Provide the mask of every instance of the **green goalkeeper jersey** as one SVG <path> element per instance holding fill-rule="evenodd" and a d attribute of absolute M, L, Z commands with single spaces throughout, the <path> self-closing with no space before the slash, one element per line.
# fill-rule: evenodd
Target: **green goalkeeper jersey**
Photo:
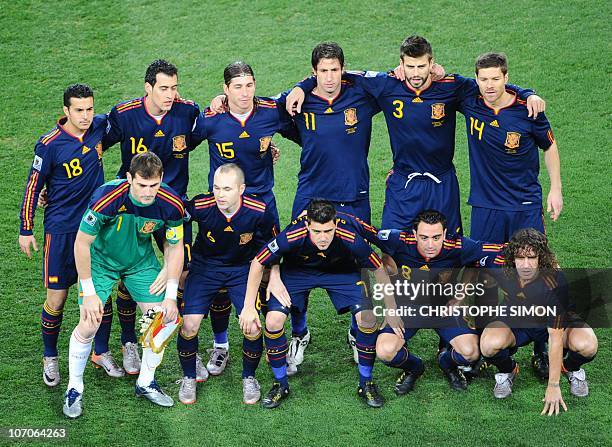
<path fill-rule="evenodd" d="M 97 237 L 91 247 L 91 263 L 96 263 L 114 271 L 124 272 L 146 265 L 156 258 L 152 245 L 151 234 L 158 230 L 164 231 L 166 241 L 171 244 L 177 244 L 183 237 L 183 224 L 184 208 L 181 200 L 173 190 L 162 183 L 154 202 L 147 206 L 135 200 L 129 193 L 130 187 L 126 179 L 109 181 L 94 192 L 88 208 L 81 221 L 79 229 L 85 233 Z"/>

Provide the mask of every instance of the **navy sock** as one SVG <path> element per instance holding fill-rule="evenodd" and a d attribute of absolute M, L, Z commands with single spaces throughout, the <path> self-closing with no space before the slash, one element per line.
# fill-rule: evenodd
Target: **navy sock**
<path fill-rule="evenodd" d="M 510 373 L 515 369 L 516 364 L 512 357 L 511 357 L 509 349 L 502 349 L 498 353 L 491 357 L 485 357 L 486 361 L 491 364 L 495 365 L 500 373 Z"/>
<path fill-rule="evenodd" d="M 378 331 L 376 327 L 371 329 L 365 329 L 358 326 L 356 337 L 356 345 L 358 352 L 358 360 L 359 380 L 360 386 L 364 386 L 365 382 L 372 381 L 373 371 L 376 353 L 376 340 L 378 335 Z"/>
<path fill-rule="evenodd" d="M 94 340 L 94 353 L 98 355 L 109 351 L 109 345 L 110 333 L 112 325 L 113 311 L 112 302 L 112 298 L 109 298 L 105 304 L 104 309 L 103 316 L 98 330 L 96 333 Z"/>
<path fill-rule="evenodd" d="M 438 359 L 440 367 L 444 369 L 450 369 L 454 368 L 458 366 L 467 366 L 471 364 L 471 362 L 465 359 L 462 355 L 455 351 L 455 349 L 451 347 L 451 348 L 445 351 Z"/>
<path fill-rule="evenodd" d="M 578 353 L 570 350 L 563 360 L 563 368 L 567 371 L 578 371 L 582 365 L 591 362 L 594 358 L 594 356 L 589 358 L 590 357 L 585 357 Z"/>
<path fill-rule="evenodd" d="M 291 316 L 292 336 L 297 337 L 302 337 L 308 332 L 307 323 L 307 312 L 305 308 L 303 312 L 300 312 L 296 307 L 292 307 L 290 312 Z"/>
<path fill-rule="evenodd" d="M 228 330 L 231 311 L 231 301 L 229 295 L 226 290 L 218 292 L 210 306 L 209 312 L 212 330 L 213 330 L 214 338 L 215 343 L 220 344 L 228 343 Z"/>
<path fill-rule="evenodd" d="M 534 354 L 547 353 L 547 343 L 544 341 L 534 341 L 533 344 L 533 350 Z"/>
<path fill-rule="evenodd" d="M 401 369 L 407 372 L 415 372 L 423 370 L 423 364 L 422 360 L 418 357 L 409 352 L 405 344 L 396 354 L 394 358 L 389 362 L 383 362 L 388 366 L 396 368 Z"/>
<path fill-rule="evenodd" d="M 284 329 L 283 327 L 280 331 L 271 331 L 265 330 L 264 334 L 266 349 L 270 366 L 273 372 L 274 378 L 278 382 L 284 387 L 288 386 L 286 357 L 288 350 L 288 345 Z"/>
<path fill-rule="evenodd" d="M 49 307 L 45 300 L 41 314 L 41 322 L 42 336 L 44 348 L 44 356 L 49 357 L 54 357 L 58 355 L 57 346 L 57 342 L 61 328 L 61 325 L 63 317 L 63 309 L 58 310 L 54 310 Z"/>
<path fill-rule="evenodd" d="M 136 313 L 137 303 L 133 300 L 125 287 L 121 284 L 118 286 L 116 303 L 117 305 L 117 311 L 121 328 L 121 342 L 124 346 L 127 342 L 136 343 L 137 341 L 135 330 L 136 318 Z"/>
<path fill-rule="evenodd" d="M 253 337 L 243 336 L 243 363 L 242 378 L 255 377 L 255 373 L 258 366 L 259 365 L 263 350 L 263 336 L 261 332 L 257 336 Z"/>
<path fill-rule="evenodd" d="M 196 356 L 198 349 L 198 334 L 196 333 L 193 337 L 189 338 L 185 337 L 181 331 L 179 331 L 177 342 L 177 347 L 180 363 L 183 371 L 183 375 L 190 378 L 196 378 Z"/>

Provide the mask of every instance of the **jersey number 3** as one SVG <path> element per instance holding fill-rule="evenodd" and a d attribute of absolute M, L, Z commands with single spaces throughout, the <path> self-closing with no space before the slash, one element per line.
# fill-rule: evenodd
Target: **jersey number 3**
<path fill-rule="evenodd" d="M 404 116 L 403 111 L 404 104 L 403 101 L 399 100 L 394 100 L 392 104 L 396 107 L 393 113 L 393 116 L 399 119 L 400 119 Z"/>

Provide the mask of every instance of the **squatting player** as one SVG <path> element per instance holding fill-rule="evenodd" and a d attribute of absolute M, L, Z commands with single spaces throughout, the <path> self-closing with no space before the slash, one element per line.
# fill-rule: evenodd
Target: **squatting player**
<path fill-rule="evenodd" d="M 398 274 L 399 280 L 430 283 L 449 283 L 456 280 L 457 273 L 463 266 L 471 266 L 478 261 L 481 266 L 494 266 L 501 263 L 498 256 L 504 245 L 476 241 L 460 235 L 448 234 L 446 218 L 443 214 L 435 210 L 424 210 L 418 214 L 414 221 L 412 231 L 390 230 L 382 230 L 378 232 L 378 245 L 386 255 L 385 260 L 388 269 L 394 274 Z M 441 350 L 438 356 L 438 364 L 454 390 L 467 390 L 467 381 L 458 366 L 468 366 L 480 358 L 478 334 L 476 330 L 469 328 L 463 319 L 448 318 L 445 322 L 445 326 L 434 329 L 449 348 Z M 406 342 L 416 334 L 418 327 L 405 328 L 404 337 L 399 337 L 390 326 L 380 330 L 376 348 L 377 356 L 389 366 L 403 370 L 395 385 L 396 395 L 404 395 L 412 390 L 416 380 L 424 373 L 424 365 L 421 359 L 408 351 Z M 446 305 L 450 297 L 437 304 Z"/>
<path fill-rule="evenodd" d="M 251 263 L 244 308 L 240 316 L 241 327 L 247 334 L 260 326 L 259 317 L 256 308 L 256 298 L 264 267 L 278 263 L 281 259 L 281 279 L 287 289 L 284 293 L 270 296 L 267 306 L 266 325 L 264 335 L 268 357 L 274 376 L 273 386 L 261 404 L 266 408 L 276 408 L 289 393 L 286 358 L 288 349 L 287 339 L 284 333 L 284 323 L 292 306 L 303 309 L 306 297 L 313 288 L 320 287 L 326 290 L 338 313 L 350 312 L 355 315 L 358 324 L 357 345 L 359 352 L 359 382 L 358 393 L 371 408 L 383 406 L 383 401 L 372 378 L 372 372 L 375 359 L 375 348 L 378 326 L 364 293 L 365 287 L 360 274 L 360 268 L 375 270 L 378 282 L 387 284 L 389 280 L 380 259 L 365 240 L 357 234 L 357 227 L 352 216 L 342 213 L 337 216 L 334 206 L 328 201 L 314 199 L 308 206 L 306 216 L 299 218 L 265 246 Z"/>
<path fill-rule="evenodd" d="M 189 154 L 197 145 L 192 142 L 191 131 L 194 122 L 200 111 L 198 105 L 192 101 L 181 99 L 178 95 L 178 70 L 176 66 L 164 60 L 154 60 L 147 68 L 144 79 L 145 96 L 122 102 L 113 107 L 108 115 L 109 125 L 107 140 L 112 144 L 120 143 L 121 153 L 121 166 L 117 174 L 117 178 L 125 178 L 132 159 L 135 155 L 149 151 L 155 153 L 162 161 L 164 172 L 164 182 L 174 190 L 182 200 L 186 198 L 189 175 Z M 134 327 L 135 323 L 136 305 L 125 288 L 120 284 L 117 294 L 117 307 L 122 328 L 121 340 L 123 347 L 123 366 L 128 374 L 138 374 L 140 367 Z M 184 267 L 187 268 L 189 260 L 189 245 L 191 241 L 191 225 L 185 225 L 185 256 Z M 91 356 L 94 361 L 103 353 L 108 351 L 108 345 L 96 344 Z M 209 375 L 198 359 L 198 375 L 204 381 Z M 159 248 L 163 246 L 164 234 L 160 232 L 153 234 Z M 112 314 L 112 303 L 109 302 L 107 312 Z M 179 288 L 179 300 L 183 294 Z"/>
<path fill-rule="evenodd" d="M 198 223 L 198 233 L 192 251 L 193 258 L 185 285 L 183 314 L 185 319 L 177 341 L 179 356 L 184 375 L 179 392 L 179 398 L 182 403 L 189 404 L 196 402 L 196 354 L 198 350 L 198 331 L 202 320 L 220 289 L 227 289 L 236 310 L 237 315 L 241 313 L 244 303 L 250 262 L 265 243 L 275 236 L 274 230 L 278 215 L 263 202 L 244 192 L 246 188 L 244 172 L 235 163 L 228 163 L 217 168 L 214 172 L 212 193 L 196 195 L 187 205 L 191 219 Z M 260 386 L 254 375 L 263 351 L 263 339 L 261 331 L 254 328 L 243 337 L 243 367 L 242 374 L 244 404 L 256 404 L 260 398 Z"/>
<path fill-rule="evenodd" d="M 163 172 L 161 160 L 151 151 L 134 157 L 127 173 L 127 180 L 117 180 L 107 183 L 96 190 L 82 219 L 76 239 L 74 251 L 80 286 L 80 319 L 70 338 L 69 367 L 70 377 L 64 401 L 63 412 L 67 417 L 76 418 L 82 414 L 83 376 L 93 337 L 98 329 L 103 311 L 103 307 L 117 281 L 122 280 L 132 297 L 138 302 L 143 313 L 160 305 L 164 310 L 167 321 L 175 322 L 179 313 L 176 304 L 179 277 L 183 267 L 183 249 L 182 242 L 184 207 L 176 192 L 161 183 Z M 135 387 L 136 395 L 145 397 L 158 405 L 167 407 L 173 405 L 173 400 L 163 392 L 155 380 L 154 374 L 163 357 L 163 349 L 156 354 L 150 347 L 143 347 L 142 365 Z M 151 243 L 151 233 L 162 228 L 165 233 L 164 268 L 161 269 Z M 162 302 L 161 295 L 165 288 L 165 295 Z"/>
<path fill-rule="evenodd" d="M 541 325 L 517 324 L 516 320 L 504 322 L 499 321 L 489 324 L 482 333 L 480 343 L 482 353 L 488 361 L 497 367 L 499 372 L 495 376 L 494 397 L 499 398 L 508 397 L 512 392 L 513 382 L 518 372 L 518 364 L 511 358 L 518 348 L 528 344 L 532 341 L 549 342 L 550 369 L 542 414 L 558 414 L 560 407 L 567 408 L 562 398 L 559 380 L 562 371 L 570 382 L 570 392 L 576 397 L 586 397 L 589 391 L 585 372 L 581 365 L 592 361 L 597 352 L 598 343 L 594 330 L 571 315 L 572 307 L 568 299 L 568 285 L 549 246 L 545 235 L 533 228 L 518 230 L 510 240 L 504 252 L 504 271 L 496 271 L 495 277 L 504 295 L 504 305 L 537 305 L 554 306 L 558 309 L 562 309 L 552 321 L 548 321 L 548 328 Z"/>
<path fill-rule="evenodd" d="M 273 192 L 274 180 L 272 145 L 272 138 L 277 133 L 298 143 L 299 138 L 291 119 L 282 108 L 277 106 L 276 102 L 269 98 L 255 96 L 256 82 L 252 67 L 239 60 L 226 66 L 223 73 L 224 87 L 225 113 L 216 113 L 209 108 L 199 115 L 192 131 L 192 139 L 195 145 L 206 139 L 209 146 L 210 167 L 209 176 L 209 191 L 213 190 L 214 175 L 218 167 L 226 163 L 236 163 L 244 172 L 246 187 L 245 193 L 256 195 L 258 200 L 264 202 L 268 211 L 275 217 L 275 235 L 280 231 L 280 226 L 275 196 Z M 231 309 L 231 304 L 227 293 L 222 293 L 215 299 L 210 307 L 210 317 L 214 335 L 214 344 L 207 367 L 213 376 L 223 372 L 229 357 L 228 335 L 227 331 Z"/>
<path fill-rule="evenodd" d="M 63 317 L 63 310 L 69 288 L 77 282 L 77 273 L 73 253 L 73 248 L 80 220 L 87 207 L 89 199 L 96 188 L 104 183 L 102 159 L 107 122 L 105 114 L 94 116 L 94 94 L 89 86 L 82 84 L 73 84 L 64 91 L 64 115 L 53 129 L 38 140 L 34 150 L 34 158 L 27 182 L 20 212 L 20 230 L 19 243 L 21 250 L 31 257 L 31 247 L 37 251 L 37 243 L 33 233 L 35 208 L 43 186 L 47 185 L 47 206 L 44 216 L 43 281 L 47 292 L 41 315 L 42 337 L 44 346 L 43 363 L 43 382 L 50 387 L 60 383 L 57 343 Z"/>
<path fill-rule="evenodd" d="M 550 179 L 550 191 L 547 198 L 547 210 L 553 220 L 557 220 L 563 206 L 559 153 L 550 124 L 543 113 L 534 120 L 530 118 L 526 103 L 505 88 L 508 78 L 508 65 L 506 55 L 499 53 L 487 53 L 478 57 L 475 64 L 476 80 L 479 91 L 464 97 L 458 107 L 465 117 L 470 161 L 470 194 L 468 202 L 472 205 L 470 237 L 502 244 L 507 242 L 515 231 L 524 228 L 534 228 L 544 233 L 542 201 L 542 189 L 538 179 L 540 169 L 538 147 L 544 151 L 544 159 Z M 537 374 L 544 379 L 548 378 L 545 344 L 538 342 L 534 344 L 534 357 L 532 363 Z"/>

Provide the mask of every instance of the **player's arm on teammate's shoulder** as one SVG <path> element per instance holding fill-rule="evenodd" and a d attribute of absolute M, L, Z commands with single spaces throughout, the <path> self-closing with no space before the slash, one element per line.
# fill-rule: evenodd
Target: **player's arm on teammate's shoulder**
<path fill-rule="evenodd" d="M 74 248 L 74 254 L 76 267 L 83 296 L 82 306 L 84 315 L 84 320 L 91 324 L 100 323 L 103 313 L 103 307 L 102 302 L 95 290 L 93 282 L 91 266 L 91 246 L 96 238 L 96 234 L 90 234 L 82 230 L 79 230 L 76 237 Z"/>
<path fill-rule="evenodd" d="M 567 407 L 562 397 L 560 385 L 560 381 L 563 353 L 563 337 L 564 329 L 560 328 L 548 328 L 549 340 L 549 377 L 545 395 L 543 399 L 544 405 L 541 415 L 558 415 L 562 407 L 567 412 Z"/>
<path fill-rule="evenodd" d="M 220 114 L 221 113 L 225 113 L 228 111 L 227 104 L 227 98 L 225 94 L 222 94 L 215 96 L 211 101 L 209 108 L 212 112 Z"/>
<path fill-rule="evenodd" d="M 548 149 L 544 153 L 544 158 L 550 181 L 550 190 L 547 199 L 547 211 L 553 221 L 557 220 L 563 208 L 563 203 L 562 186 L 560 170 L 560 158 L 557 144 L 555 140 Z"/>

